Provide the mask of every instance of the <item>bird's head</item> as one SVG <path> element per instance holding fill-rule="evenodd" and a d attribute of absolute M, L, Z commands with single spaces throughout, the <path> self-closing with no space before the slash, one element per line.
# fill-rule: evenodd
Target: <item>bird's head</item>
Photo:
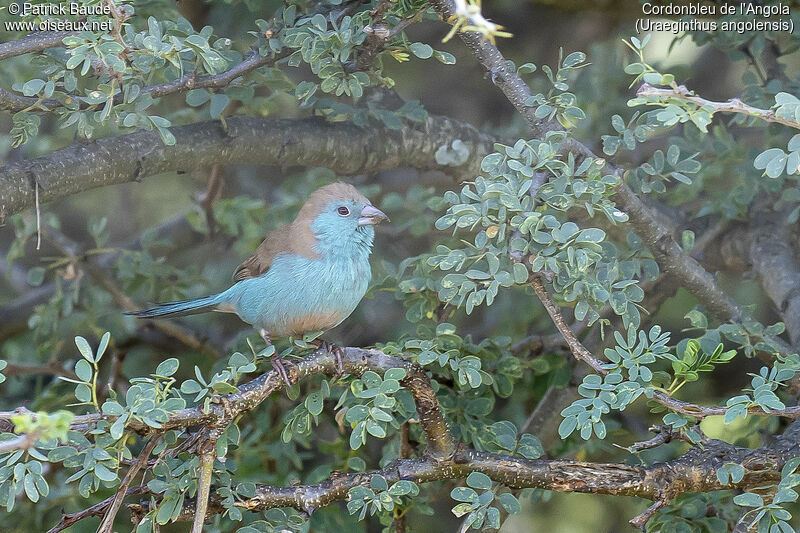
<path fill-rule="evenodd" d="M 378 209 L 352 185 L 344 183 L 334 183 L 316 190 L 301 208 L 297 219 L 302 224 L 307 224 L 316 239 L 315 248 L 318 253 L 350 254 L 360 249 L 370 251 L 374 237 L 374 225 L 389 220 L 388 216 Z"/>

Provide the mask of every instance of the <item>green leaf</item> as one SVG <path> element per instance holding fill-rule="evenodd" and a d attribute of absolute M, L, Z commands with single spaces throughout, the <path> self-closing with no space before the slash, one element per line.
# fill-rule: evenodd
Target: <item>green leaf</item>
<path fill-rule="evenodd" d="M 386 479 L 382 476 L 376 474 L 371 477 L 370 482 L 370 487 L 375 490 L 382 491 L 389 489 Z"/>
<path fill-rule="evenodd" d="M 40 496 L 35 484 L 33 476 L 31 473 L 26 473 L 24 477 L 24 488 L 26 495 L 30 501 L 34 502 L 34 503 L 38 502 Z"/>
<path fill-rule="evenodd" d="M 430 45 L 423 43 L 419 42 L 415 42 L 409 46 L 409 50 L 416 56 L 421 59 L 426 59 L 430 58 L 433 54 L 434 50 Z"/>
<path fill-rule="evenodd" d="M 455 56 L 447 52 L 441 51 L 434 51 L 433 54 L 434 58 L 444 64 L 455 64 L 456 60 Z"/>
<path fill-rule="evenodd" d="M 125 424 L 128 418 L 128 414 L 122 414 L 111 426 L 109 432 L 111 436 L 114 440 L 119 440 L 123 435 L 125 427 Z"/>
<path fill-rule="evenodd" d="M 366 421 L 365 427 L 368 433 L 373 436 L 379 438 L 386 438 L 386 431 L 383 425 L 378 423 L 370 419 Z"/>
<path fill-rule="evenodd" d="M 569 416 L 564 419 L 560 424 L 558 430 L 559 435 L 562 439 L 566 439 L 576 429 L 577 425 L 577 418 L 573 416 Z"/>
<path fill-rule="evenodd" d="M 75 342 L 81 354 L 87 361 L 91 362 L 95 361 L 93 352 L 87 340 L 81 336 L 75 336 Z"/>
<path fill-rule="evenodd" d="M 466 480 L 467 484 L 471 487 L 477 489 L 481 489 L 486 490 L 491 489 L 492 483 L 491 479 L 485 474 L 480 472 L 473 472 L 468 475 Z"/>
<path fill-rule="evenodd" d="M 230 98 L 224 94 L 214 94 L 211 99 L 209 110 L 212 118 L 219 118 L 223 112 L 230 102 Z"/>
<path fill-rule="evenodd" d="M 180 391 L 185 394 L 195 394 L 204 388 L 196 381 L 191 379 L 185 381 L 181 384 Z"/>
<path fill-rule="evenodd" d="M 578 243 L 597 243 L 602 242 L 605 238 L 605 233 L 602 229 L 596 228 L 589 228 L 581 231 L 575 242 Z"/>
<path fill-rule="evenodd" d="M 156 368 L 155 375 L 163 377 L 168 377 L 173 375 L 178 369 L 180 364 L 178 358 L 170 358 L 161 362 Z"/>
<path fill-rule="evenodd" d="M 44 280 L 46 270 L 42 267 L 33 267 L 28 270 L 27 277 L 28 284 L 32 286 L 38 286 L 42 284 Z"/>
<path fill-rule="evenodd" d="M 193 107 L 196 107 L 204 104 L 211 99 L 211 94 L 208 90 L 204 89 L 194 89 L 187 92 L 185 99 L 187 104 Z"/>
<path fill-rule="evenodd" d="M 513 271 L 514 277 L 514 281 L 518 284 L 522 284 L 528 281 L 528 271 L 525 265 L 521 263 L 514 263 Z"/>
<path fill-rule="evenodd" d="M 170 494 L 163 498 L 158 508 L 156 516 L 156 523 L 163 525 L 169 522 L 176 507 L 177 503 L 177 498 L 174 494 Z"/>
<path fill-rule="evenodd" d="M 406 370 L 402 368 L 389 368 L 384 374 L 384 380 L 392 380 L 399 381 L 405 378 L 407 374 Z M 438 333 L 438 327 L 437 329 L 437 335 Z"/>
<path fill-rule="evenodd" d="M 450 494 L 451 498 L 457 501 L 465 502 L 469 502 L 474 501 L 477 497 L 477 493 L 473 489 L 466 487 L 456 487 L 452 489 Z"/>
<path fill-rule="evenodd" d="M 106 400 L 102 406 L 102 410 L 103 414 L 113 416 L 120 416 L 125 412 L 123 407 L 118 402 L 111 400 Z"/>
<path fill-rule="evenodd" d="M 231 384 L 226 382 L 217 382 L 212 385 L 212 390 L 219 394 L 234 394 L 240 391 L 238 388 Z"/>
<path fill-rule="evenodd" d="M 322 394 L 318 391 L 314 391 L 308 395 L 304 403 L 307 409 L 312 415 L 317 416 L 322 412 L 324 405 Z"/>
<path fill-rule="evenodd" d="M 753 493 L 746 492 L 742 494 L 735 496 L 733 500 L 735 504 L 745 507 L 760 507 L 764 505 L 764 502 L 761 496 Z"/>
<path fill-rule="evenodd" d="M 24 84 L 22 88 L 22 93 L 26 96 L 30 97 L 36 95 L 43 89 L 45 85 L 45 81 L 38 79 L 31 79 Z"/>
<path fill-rule="evenodd" d="M 78 452 L 74 447 L 70 446 L 62 446 L 55 448 L 48 453 L 47 457 L 49 461 L 54 463 L 61 462 L 72 457 L 76 456 Z"/>
<path fill-rule="evenodd" d="M 102 481 L 111 482 L 117 479 L 117 475 L 101 463 L 95 464 L 94 472 L 97 477 Z"/>
<path fill-rule="evenodd" d="M 521 511 L 521 506 L 517 498 L 513 494 L 509 493 L 504 493 L 497 496 L 497 498 L 500 502 L 504 509 L 510 514 L 519 514 Z"/>
<path fill-rule="evenodd" d="M 75 368 L 75 372 L 79 379 L 85 382 L 89 382 L 92 380 L 93 370 L 91 364 L 85 360 L 81 359 L 76 363 Z"/>

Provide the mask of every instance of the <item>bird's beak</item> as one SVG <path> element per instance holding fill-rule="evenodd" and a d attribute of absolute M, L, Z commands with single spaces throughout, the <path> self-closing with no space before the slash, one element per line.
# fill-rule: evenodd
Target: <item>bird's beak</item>
<path fill-rule="evenodd" d="M 376 225 L 384 221 L 390 222 L 389 217 L 383 212 L 371 205 L 366 205 L 361 212 L 358 221 L 358 226 L 369 225 Z"/>

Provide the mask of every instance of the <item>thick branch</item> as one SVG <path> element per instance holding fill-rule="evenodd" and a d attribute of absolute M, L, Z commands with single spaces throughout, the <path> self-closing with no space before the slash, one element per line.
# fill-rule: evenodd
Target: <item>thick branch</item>
<path fill-rule="evenodd" d="M 18 40 L 0 43 L 0 60 L 25 54 L 35 52 L 39 52 L 53 47 L 62 46 L 62 42 L 64 38 L 78 32 L 68 32 L 46 32 L 34 33 Z"/>
<path fill-rule="evenodd" d="M 790 231 L 786 226 L 785 220 L 774 217 L 763 217 L 758 226 L 752 230 L 752 241 L 749 254 L 754 270 L 760 275 L 762 287 L 780 314 L 795 348 L 800 350 L 800 263 L 796 252 L 791 245 Z"/>
<path fill-rule="evenodd" d="M 165 146 L 156 132 L 139 132 L 57 150 L 38 158 L 12 163 L 0 169 L 0 221 L 34 205 L 34 183 L 39 182 L 41 202 L 48 202 L 97 187 L 134 181 L 153 175 L 209 167 L 214 164 L 255 164 L 277 166 L 327 167 L 341 174 L 368 173 L 399 167 L 440 170 L 460 177 L 478 174 L 480 158 L 491 150 L 493 140 L 469 125 L 443 117 L 429 117 L 425 123 L 394 130 L 378 126 L 362 128 L 346 122 L 330 123 L 320 119 L 265 119 L 237 116 L 226 119 L 227 131 L 218 120 L 171 128 L 176 138 L 176 145 Z M 434 154 L 438 148 L 460 138 L 470 149 L 470 159 L 458 168 L 437 164 Z"/>
<path fill-rule="evenodd" d="M 795 429 L 791 428 L 770 446 L 757 449 L 737 447 L 718 440 L 709 440 L 703 449 L 695 447 L 682 456 L 668 463 L 655 464 L 649 467 L 561 460 L 532 460 L 459 448 L 451 458 L 437 459 L 426 456 L 395 461 L 383 469 L 371 472 L 335 475 L 320 484 L 282 487 L 259 485 L 254 497 L 235 504 L 253 512 L 278 507 L 290 507 L 308 513 L 337 501 L 346 499 L 350 488 L 368 484 L 374 474 L 382 475 L 390 485 L 400 480 L 408 480 L 420 483 L 465 478 L 470 472 L 482 472 L 497 482 L 515 489 L 531 487 L 557 491 L 632 496 L 666 503 L 683 492 L 707 492 L 726 489 L 748 489 L 776 483 L 780 480 L 780 467 L 800 452 Z M 741 482 L 730 485 L 721 485 L 715 471 L 729 462 L 741 464 L 747 471 Z M 191 507 L 185 507 L 180 520 L 191 520 Z M 223 512 L 222 506 L 217 502 L 209 507 L 210 512 Z"/>

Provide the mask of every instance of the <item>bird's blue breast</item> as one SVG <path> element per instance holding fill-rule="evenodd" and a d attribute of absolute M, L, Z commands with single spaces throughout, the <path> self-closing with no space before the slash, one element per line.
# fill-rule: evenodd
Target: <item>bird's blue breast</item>
<path fill-rule="evenodd" d="M 329 329 L 337 325 L 352 313 L 366 292 L 371 278 L 371 271 L 369 263 L 369 247 L 364 250 L 346 254 L 322 253 L 318 259 L 310 259 L 295 254 L 285 253 L 276 256 L 267 272 L 261 276 L 240 281 L 223 293 L 222 297 L 242 319 L 257 328 L 263 328 L 272 336 L 299 336 L 306 332 Z"/>

